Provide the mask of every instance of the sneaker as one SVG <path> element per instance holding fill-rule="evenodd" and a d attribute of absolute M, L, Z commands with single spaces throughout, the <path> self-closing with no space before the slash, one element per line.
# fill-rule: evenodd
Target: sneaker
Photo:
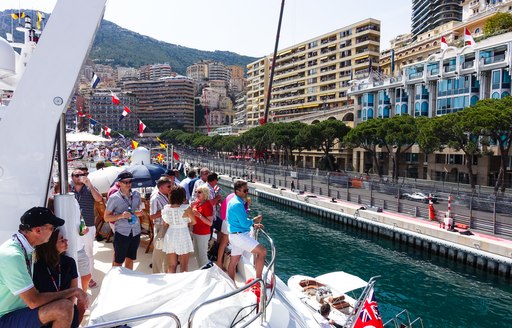
<path fill-rule="evenodd" d="M 92 278 L 89 282 L 88 287 L 92 289 L 93 288 L 97 287 L 97 284 Z"/>

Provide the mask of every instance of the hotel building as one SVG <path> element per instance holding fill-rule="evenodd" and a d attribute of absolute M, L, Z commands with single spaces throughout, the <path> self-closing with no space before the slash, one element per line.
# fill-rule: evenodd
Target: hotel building
<path fill-rule="evenodd" d="M 352 101 L 347 95 L 350 80 L 356 78 L 363 78 L 368 76 L 371 69 L 377 69 L 380 49 L 380 21 L 369 18 L 303 42 L 279 51 L 275 60 L 275 68 L 269 114 L 276 122 L 322 109 L 349 108 Z M 247 123 L 248 127 L 259 125 L 259 120 L 264 114 L 268 89 L 273 55 L 269 55 L 247 65 Z"/>
<path fill-rule="evenodd" d="M 452 21 L 462 21 L 462 7 L 460 6 L 461 0 L 412 0 L 412 12 L 411 31 L 414 39 L 419 35 L 436 27 Z"/>

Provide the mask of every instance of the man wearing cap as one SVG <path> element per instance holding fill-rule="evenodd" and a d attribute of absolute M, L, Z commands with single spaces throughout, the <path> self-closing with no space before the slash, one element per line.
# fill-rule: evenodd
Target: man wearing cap
<path fill-rule="evenodd" d="M 47 242 L 55 228 L 63 225 L 64 221 L 53 214 L 49 209 L 42 207 L 33 207 L 24 213 L 20 220 L 19 231 L 0 246 L 0 327 L 38 327 L 51 324 L 53 328 L 70 327 L 73 317 L 73 304 L 70 298 L 75 297 L 87 308 L 88 304 L 87 294 L 77 287 L 55 292 L 39 293 L 33 285 L 32 274 L 33 270 L 32 253 L 35 247 Z"/>
<path fill-rule="evenodd" d="M 118 191 L 111 195 L 107 202 L 105 214 L 104 218 L 106 222 L 113 222 L 115 227 L 114 242 L 114 261 L 113 266 L 120 266 L 124 263 L 126 268 L 133 270 L 133 262 L 136 258 L 138 249 L 140 242 L 140 236 L 141 230 L 140 221 L 137 216 L 143 214 L 139 210 L 141 203 L 141 197 L 139 193 L 131 190 L 131 184 L 134 176 L 129 172 L 123 171 L 117 177 L 120 187 Z M 134 222 L 131 222 L 132 218 L 132 214 L 135 214 Z"/>
<path fill-rule="evenodd" d="M 89 261 L 89 267 L 91 275 L 90 281 L 87 281 L 89 287 L 94 288 L 97 284 L 93 279 L 92 275 L 94 271 L 94 267 L 93 244 L 96 233 L 94 209 L 95 201 L 102 202 L 103 198 L 99 191 L 91 183 L 87 176 L 87 172 L 84 172 L 83 169 L 75 169 L 72 173 L 72 190 L 79 205 L 81 214 L 89 231 L 83 237 L 85 253 Z M 83 286 L 85 291 L 87 290 L 87 286 Z"/>

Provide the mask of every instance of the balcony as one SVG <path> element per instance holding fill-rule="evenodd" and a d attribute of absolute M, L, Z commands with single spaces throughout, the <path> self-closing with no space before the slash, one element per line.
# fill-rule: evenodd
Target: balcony
<path fill-rule="evenodd" d="M 503 62 L 505 59 L 505 53 L 497 55 L 494 56 L 481 58 L 481 62 L 485 65 L 488 65 L 500 62 Z"/>
<path fill-rule="evenodd" d="M 444 66 L 443 69 L 445 73 L 454 72 L 456 69 L 456 65 L 447 65 L 449 66 Z"/>
<path fill-rule="evenodd" d="M 423 72 L 417 72 L 415 73 L 410 73 L 408 76 L 408 77 L 410 80 L 420 78 L 424 77 L 423 76 Z"/>

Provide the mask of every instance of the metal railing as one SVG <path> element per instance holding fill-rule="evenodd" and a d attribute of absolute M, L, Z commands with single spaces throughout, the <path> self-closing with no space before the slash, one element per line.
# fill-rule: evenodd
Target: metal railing
<path fill-rule="evenodd" d="M 273 240 L 270 237 L 264 230 L 257 229 L 255 238 L 258 239 L 259 233 L 262 233 L 266 238 L 269 243 L 271 251 L 271 258 L 269 263 L 267 264 L 266 269 L 263 274 L 263 278 L 256 278 L 251 282 L 231 292 L 209 300 L 202 302 L 194 308 L 190 314 L 188 321 L 188 327 L 193 328 L 193 321 L 196 314 L 202 307 L 222 300 L 231 297 L 240 293 L 251 289 L 255 284 L 260 284 L 260 297 L 259 310 L 256 314 L 246 321 L 239 327 L 246 327 L 259 317 L 262 325 L 266 320 L 266 310 L 268 305 L 274 296 L 275 292 L 275 282 L 276 284 L 274 268 L 276 252 Z M 269 276 L 270 272 L 271 292 L 267 299 L 267 283 Z M 243 318 L 239 320 L 245 319 Z"/>
<path fill-rule="evenodd" d="M 149 314 L 125 318 L 127 319 L 121 319 L 87 326 L 84 328 L 90 328 L 111 327 L 115 327 L 125 325 L 129 323 L 161 317 L 166 316 L 172 318 L 175 322 L 177 328 L 181 328 L 181 323 L 177 315 L 173 313 L 169 312 L 163 312 L 159 313 Z"/>
<path fill-rule="evenodd" d="M 405 309 L 400 312 L 393 318 L 384 323 L 383 327 L 387 327 L 389 325 L 393 324 L 393 328 L 410 328 L 419 327 L 423 328 L 424 327 L 422 319 L 419 317 L 411 321 L 410 313 Z"/>

